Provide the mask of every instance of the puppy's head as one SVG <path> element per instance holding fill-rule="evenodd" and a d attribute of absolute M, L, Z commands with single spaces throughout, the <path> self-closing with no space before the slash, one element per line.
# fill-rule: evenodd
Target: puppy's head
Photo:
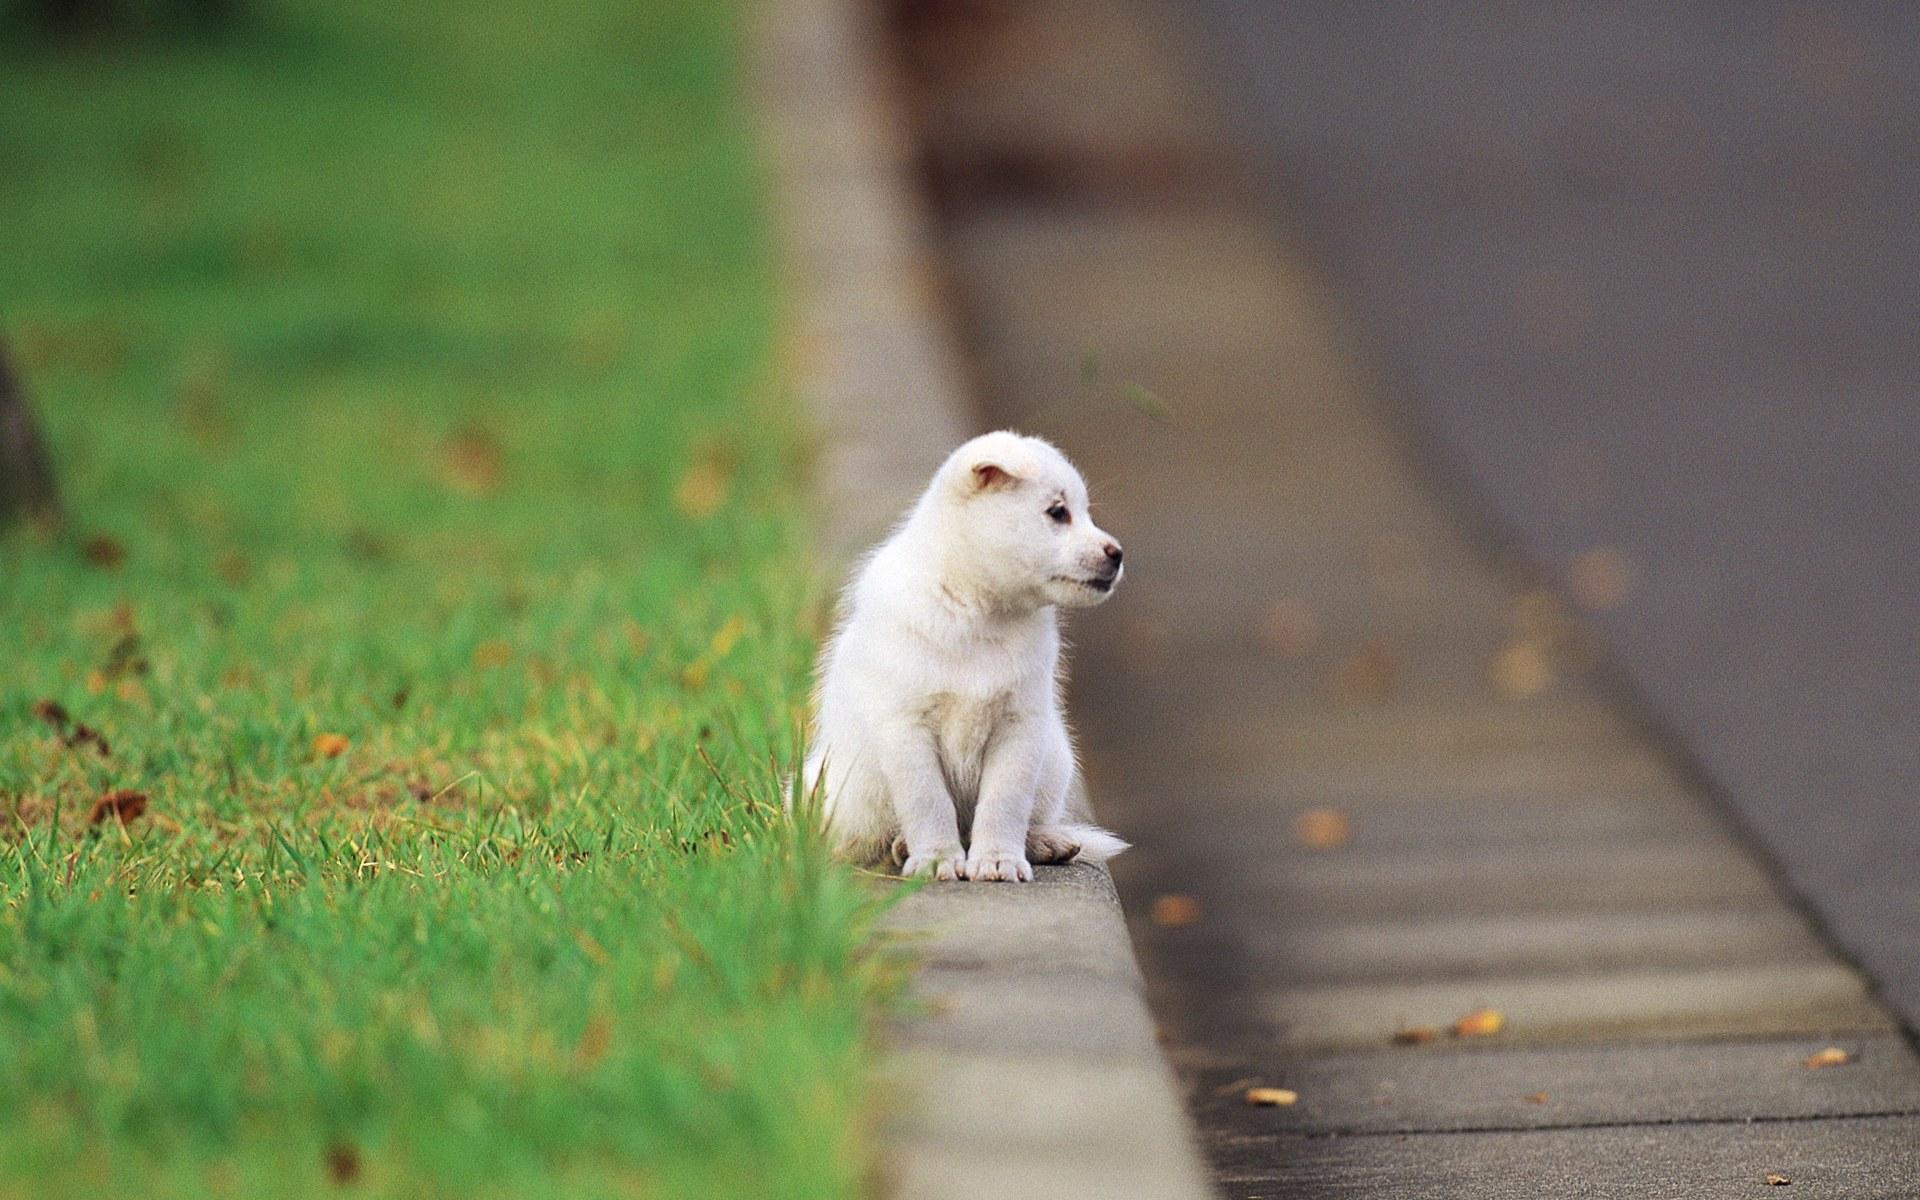
<path fill-rule="evenodd" d="M 1104 602 L 1124 575 L 1120 543 L 1096 525 L 1089 515 L 1086 484 L 1064 454 L 1043 440 L 1000 431 L 973 439 L 954 453 L 942 471 L 943 498 L 960 561 L 953 563 L 970 583 L 1010 603 L 1028 602 L 1083 607 Z"/>

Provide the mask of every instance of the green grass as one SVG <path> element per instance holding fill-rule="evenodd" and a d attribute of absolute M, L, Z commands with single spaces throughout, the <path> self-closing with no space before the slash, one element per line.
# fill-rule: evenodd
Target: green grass
<path fill-rule="evenodd" d="M 17 37 L 0 45 L 0 324 L 26 372 L 63 468 L 70 530 L 0 535 L 0 1196 L 317 1195 L 828 1197 L 858 1191 L 867 1150 L 861 1117 L 870 1025 L 891 981 L 861 950 L 869 894 L 778 813 L 817 609 L 806 579 L 797 427 L 770 375 L 772 304 L 736 67 L 739 12 L 706 1 L 263 2 L 225 39 L 47 49 Z M 144 817 L 87 824 L 93 800 L 118 787 L 149 794 Z M 107 741 L 69 745 L 32 708 L 54 700 Z M 323 733 L 348 740 L 336 758 L 315 748 Z"/>

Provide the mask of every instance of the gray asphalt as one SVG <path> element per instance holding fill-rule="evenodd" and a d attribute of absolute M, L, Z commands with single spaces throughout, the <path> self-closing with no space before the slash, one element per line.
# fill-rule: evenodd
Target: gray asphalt
<path fill-rule="evenodd" d="M 1913 1027 L 1920 1016 L 1920 434 L 1920 7 L 1885 5 L 1283 5 L 1254 0 L 1198 0 L 1187 8 L 1195 49 L 1218 63 L 1218 98 L 1258 148 L 1277 219 L 1305 223 L 1351 311 L 1359 353 L 1404 404 L 1433 463 L 1486 507 L 1491 524 L 1562 578 L 1583 551 L 1613 547 L 1633 568 L 1626 602 L 1594 614 L 1625 677 L 1733 805 L 1842 945 L 1863 963 Z"/>

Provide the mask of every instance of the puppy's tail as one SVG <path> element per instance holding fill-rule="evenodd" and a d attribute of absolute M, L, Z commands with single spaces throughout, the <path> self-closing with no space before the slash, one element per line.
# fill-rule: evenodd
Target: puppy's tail
<path fill-rule="evenodd" d="M 1059 827 L 1061 832 L 1080 846 L 1079 852 L 1072 861 L 1096 863 L 1104 862 L 1130 848 L 1130 844 L 1116 835 L 1102 828 L 1089 824 L 1069 823 Z"/>

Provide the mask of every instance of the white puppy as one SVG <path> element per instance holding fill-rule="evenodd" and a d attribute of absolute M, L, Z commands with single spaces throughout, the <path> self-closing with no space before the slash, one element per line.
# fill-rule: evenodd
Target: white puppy
<path fill-rule="evenodd" d="M 1040 439 L 999 431 L 976 438 L 954 451 L 896 530 L 865 559 L 843 597 L 841 623 L 817 661 L 814 722 L 804 771 L 807 791 L 821 790 L 827 827 L 842 855 L 868 862 L 891 858 L 908 874 L 934 874 L 940 879 L 1031 881 L 1031 862 L 1100 861 L 1126 849 L 1126 843 L 1102 829 L 1066 819 L 1078 772 L 1061 702 L 1062 666 L 1056 607 L 1087 607 L 1105 600 L 1122 576 L 1122 547 L 1090 520 L 1085 482 L 1062 453 Z"/>

